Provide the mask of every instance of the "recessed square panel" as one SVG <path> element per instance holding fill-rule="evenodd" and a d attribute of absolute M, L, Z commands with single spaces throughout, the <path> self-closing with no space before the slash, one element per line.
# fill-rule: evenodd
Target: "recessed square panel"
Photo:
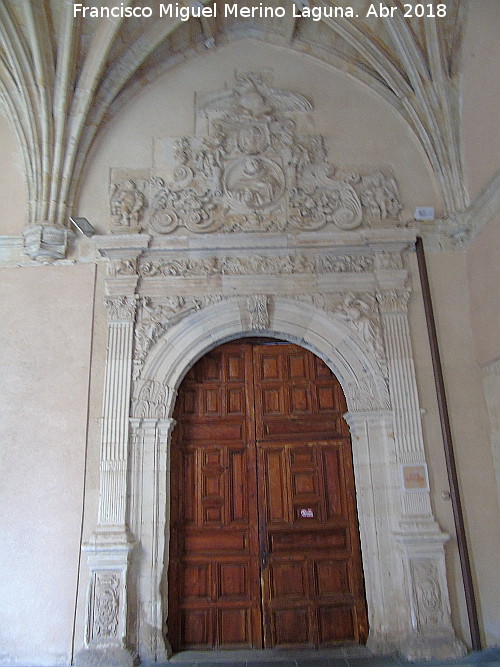
<path fill-rule="evenodd" d="M 186 414 L 194 414 L 196 405 L 196 393 L 197 392 L 185 389 L 183 396 L 183 412 Z"/>
<path fill-rule="evenodd" d="M 230 647 L 250 647 L 251 641 L 249 610 L 245 608 L 241 609 L 222 609 L 218 611 L 218 632 L 219 646 Z"/>
<path fill-rule="evenodd" d="M 306 596 L 306 584 L 307 576 L 305 562 L 301 561 L 290 561 L 288 562 L 280 562 L 272 564 L 271 575 L 272 598 L 294 598 Z"/>
<path fill-rule="evenodd" d="M 229 381 L 233 381 L 243 382 L 245 378 L 244 369 L 244 360 L 242 355 L 230 355 L 227 359 L 227 376 Z"/>
<path fill-rule="evenodd" d="M 207 563 L 202 564 L 186 564 L 183 569 L 182 576 L 182 594 L 184 598 L 201 598 L 206 599 L 209 595 L 209 578 L 208 571 L 209 567 Z"/>
<path fill-rule="evenodd" d="M 219 388 L 216 389 L 209 389 L 205 390 L 204 395 L 205 410 L 205 414 L 210 415 L 221 415 L 221 393 Z"/>
<path fill-rule="evenodd" d="M 222 563 L 219 567 L 219 599 L 227 601 L 233 599 L 237 599 L 242 597 L 249 598 L 248 564 L 245 563 Z"/>
<path fill-rule="evenodd" d="M 275 356 L 269 356 L 265 355 L 261 357 L 261 380 L 274 380 L 279 379 L 279 357 Z"/>
<path fill-rule="evenodd" d="M 220 498 L 222 497 L 223 487 L 223 479 L 221 475 L 203 475 L 203 494 L 204 498 L 210 497 L 211 498 L 215 497 Z"/>
<path fill-rule="evenodd" d="M 263 402 L 263 411 L 265 415 L 276 414 L 281 414 L 283 411 L 282 392 L 281 388 L 275 388 L 271 389 L 267 389 L 263 390 L 262 394 Z"/>
<path fill-rule="evenodd" d="M 193 648 L 196 647 L 200 648 L 210 646 L 212 642 L 208 632 L 209 624 L 209 612 L 207 609 L 199 610 L 191 610 L 187 609 L 182 611 L 182 621 L 181 625 L 182 629 L 182 645 Z"/>
<path fill-rule="evenodd" d="M 205 507 L 205 513 L 204 517 L 205 519 L 204 523 L 222 523 L 222 507 L 216 506 L 211 506 L 209 507 Z"/>
<path fill-rule="evenodd" d="M 241 388 L 236 388 L 228 390 L 227 395 L 227 413 L 231 415 L 240 415 L 244 414 L 245 408 L 245 403 L 244 390 Z"/>
<path fill-rule="evenodd" d="M 317 476 L 315 472 L 302 472 L 298 473 L 292 473 L 293 490 L 294 496 L 306 495 L 310 496 L 313 495 L 317 495 L 318 490 L 317 487 Z"/>
<path fill-rule="evenodd" d="M 315 578 L 316 594 L 320 597 L 328 596 L 338 594 L 344 594 L 350 592 L 348 569 L 348 560 L 324 560 L 322 561 L 317 561 L 314 566 Z"/>
<path fill-rule="evenodd" d="M 310 412 L 311 408 L 309 390 L 307 387 L 294 387 L 290 389 L 290 395 L 291 413 L 303 413 Z"/>
<path fill-rule="evenodd" d="M 311 447 L 299 449 L 295 448 L 290 450 L 290 455 L 291 465 L 294 467 L 305 466 L 309 467 L 315 465 L 314 449 Z"/>
<path fill-rule="evenodd" d="M 290 379 L 300 379 L 307 378 L 308 375 L 307 370 L 307 357 L 303 354 L 295 354 L 289 356 L 289 375 Z"/>
<path fill-rule="evenodd" d="M 332 376 L 332 372 L 329 367 L 325 363 L 325 362 L 318 357 L 315 356 L 314 359 L 315 370 L 315 374 L 317 378 L 329 378 Z"/>
<path fill-rule="evenodd" d="M 318 405 L 319 411 L 331 411 L 336 409 L 335 392 L 332 387 L 317 387 L 317 393 Z"/>
<path fill-rule="evenodd" d="M 327 606 L 319 608 L 318 612 L 319 620 L 320 643 L 330 643 L 357 639 L 356 638 L 353 609 L 344 607 Z"/>
<path fill-rule="evenodd" d="M 220 355 L 214 356 L 207 355 L 204 359 L 204 372 L 203 376 L 205 381 L 221 381 L 221 359 Z"/>
<path fill-rule="evenodd" d="M 275 646 L 296 645 L 306 645 L 312 643 L 310 636 L 308 616 L 308 612 L 307 608 L 293 608 L 289 609 L 278 609 L 273 613 L 275 629 Z"/>

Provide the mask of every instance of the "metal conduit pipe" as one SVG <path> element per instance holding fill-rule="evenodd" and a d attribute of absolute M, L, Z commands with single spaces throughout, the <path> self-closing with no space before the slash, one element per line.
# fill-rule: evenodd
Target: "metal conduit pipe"
<path fill-rule="evenodd" d="M 481 643 L 476 602 L 464 523 L 453 445 L 443 374 L 428 276 L 427 267 L 422 238 L 418 236 L 415 244 L 427 326 L 440 419 L 450 491 L 455 527 L 465 594 L 472 646 L 473 650 L 481 650 Z"/>

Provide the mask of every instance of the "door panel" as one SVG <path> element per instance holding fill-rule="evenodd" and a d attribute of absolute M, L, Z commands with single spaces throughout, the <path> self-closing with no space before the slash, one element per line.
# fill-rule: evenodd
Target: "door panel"
<path fill-rule="evenodd" d="M 181 386 L 176 411 L 178 423 L 173 436 L 172 455 L 171 537 L 169 576 L 169 637 L 174 648 L 216 648 L 328 646 L 341 642 L 366 640 L 367 628 L 349 434 L 342 414 L 347 410 L 341 386 L 323 362 L 310 353 L 294 345 L 257 345 L 241 343 L 220 346 L 192 368 Z"/>

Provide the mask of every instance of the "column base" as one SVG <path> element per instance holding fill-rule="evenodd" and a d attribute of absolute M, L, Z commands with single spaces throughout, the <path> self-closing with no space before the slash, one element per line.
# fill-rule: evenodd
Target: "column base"
<path fill-rule="evenodd" d="M 423 661 L 438 661 L 458 659 L 466 655 L 467 650 L 464 644 L 452 634 L 432 636 L 427 636 L 416 633 L 408 636 L 401 644 L 399 651 L 402 656 L 407 660 L 412 662 Z"/>
<path fill-rule="evenodd" d="M 139 657 L 136 653 L 125 648 L 117 647 L 104 647 L 100 648 L 93 648 L 83 649 L 75 655 L 75 663 L 76 667 L 135 667 L 141 663 Z"/>

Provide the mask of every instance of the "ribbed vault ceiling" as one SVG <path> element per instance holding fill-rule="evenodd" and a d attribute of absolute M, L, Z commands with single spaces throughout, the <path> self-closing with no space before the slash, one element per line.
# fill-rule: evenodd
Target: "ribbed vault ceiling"
<path fill-rule="evenodd" d="M 107 120 L 148 82 L 190 57 L 201 57 L 210 49 L 244 37 L 262 39 L 314 57 L 363 81 L 384 97 L 399 112 L 418 138 L 437 176 L 447 214 L 463 210 L 468 204 L 462 164 L 459 122 L 460 98 L 460 53 L 468 0 L 446 0 L 446 18 L 404 18 L 400 0 L 386 0 L 385 5 L 398 7 L 394 18 L 322 19 L 295 17 L 290 10 L 283 19 L 225 17 L 220 0 L 205 0 L 203 4 L 218 4 L 217 17 L 184 21 L 176 17 L 158 19 L 160 1 L 132 2 L 95 1 L 92 6 L 152 7 L 153 18 L 114 18 L 74 17 L 73 3 L 68 0 L 1 0 L 0 5 L 0 93 L 5 109 L 15 128 L 22 146 L 30 203 L 27 224 L 46 223 L 65 225 L 73 209 L 85 161 L 95 137 Z M 362 18 L 371 3 L 366 0 L 337 1 L 309 0 L 309 7 L 354 7 Z M 291 5 L 293 0 L 255 2 L 239 0 L 238 7 Z"/>

